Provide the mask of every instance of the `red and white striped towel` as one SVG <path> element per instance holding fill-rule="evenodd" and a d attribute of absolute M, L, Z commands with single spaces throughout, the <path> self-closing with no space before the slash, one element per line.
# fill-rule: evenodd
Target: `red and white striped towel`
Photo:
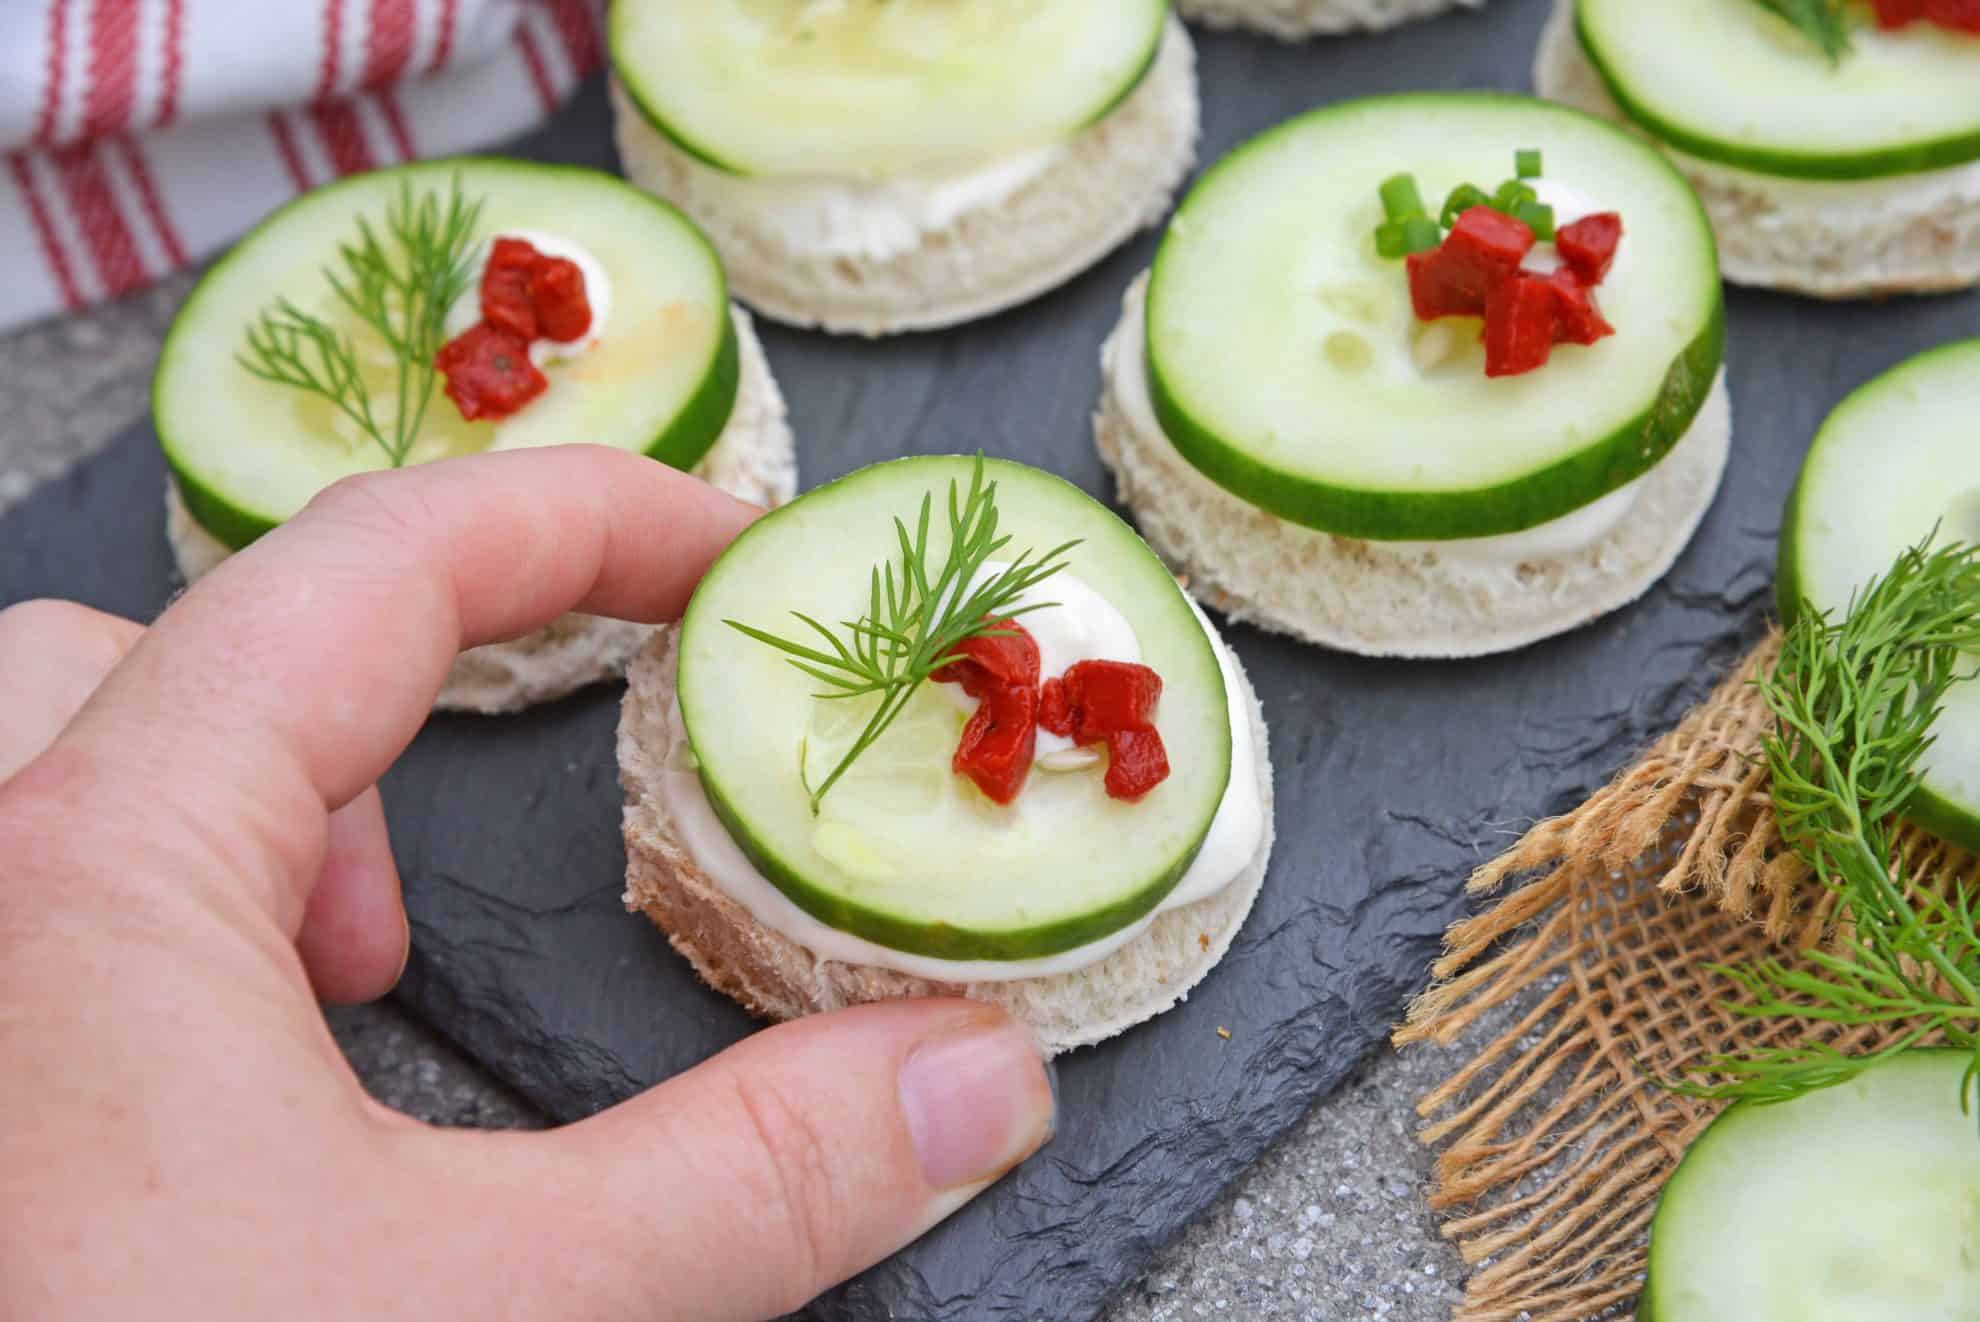
<path fill-rule="evenodd" d="M 340 175 L 420 157 L 455 153 L 507 139 L 534 125 L 563 102 L 600 60 L 600 0 L 0 0 L 0 142 L 8 177 L 0 182 L 0 329 L 136 289 L 207 254 L 301 191 Z"/>

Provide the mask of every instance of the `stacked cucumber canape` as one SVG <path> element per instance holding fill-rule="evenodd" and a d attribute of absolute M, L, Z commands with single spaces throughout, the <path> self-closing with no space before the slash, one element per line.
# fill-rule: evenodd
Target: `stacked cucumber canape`
<path fill-rule="evenodd" d="M 1478 7 L 1484 0 L 1178 0 L 1182 16 L 1211 28 L 1238 28 L 1257 31 L 1289 42 L 1320 35 L 1381 30 L 1458 7 Z"/>
<path fill-rule="evenodd" d="M 894 0 L 880 5 L 829 0 L 648 0 L 614 6 L 609 36 L 618 142 L 628 178 L 678 204 L 704 227 L 724 254 L 738 298 L 777 320 L 865 336 L 942 326 L 986 315 L 1054 288 L 1163 215 L 1193 159 L 1198 113 L 1193 50 L 1165 0 Z"/>
<path fill-rule="evenodd" d="M 1095 437 L 1143 531 L 1206 600 L 1235 616 L 1334 647 L 1376 655 L 1459 656 L 1506 650 L 1572 628 L 1637 597 L 1670 567 L 1712 500 L 1730 450 L 1730 414 L 1722 373 L 1723 307 L 1711 230 L 1688 184 L 1655 150 L 1596 118 L 1524 97 L 1453 92 L 1377 98 L 1313 110 L 1241 146 L 1200 178 L 1171 221 L 1151 271 L 1127 291 L 1122 320 L 1102 350 L 1104 388 Z"/>
<path fill-rule="evenodd" d="M 1222 956 L 1257 894 L 1271 846 L 1271 775 L 1261 710 L 1239 663 L 1150 549 L 1110 511 L 1062 479 L 1012 462 L 933 457 L 883 462 L 816 489 L 752 525 L 711 568 L 681 621 L 634 662 L 619 733 L 630 902 L 653 918 L 708 981 L 759 1014 L 782 1019 L 868 1000 L 957 991 L 1005 1006 L 1055 1051 L 1105 1038 L 1176 1003 Z"/>
<path fill-rule="evenodd" d="M 589 170 L 483 157 L 367 173 L 312 192 L 275 213 L 210 270 L 187 299 L 167 336 L 153 383 L 154 422 L 171 472 L 167 529 L 181 570 L 190 581 L 299 511 L 315 494 L 344 476 L 476 452 L 586 440 L 645 453 L 759 503 L 774 504 L 794 494 L 796 461 L 783 403 L 746 315 L 730 306 L 719 256 L 683 214 L 616 179 Z M 620 673 L 651 631 L 629 623 L 572 615 L 525 639 L 464 651 L 439 698 L 441 708 L 509 711 Z"/>
<path fill-rule="evenodd" d="M 1625 122 L 1667 150 L 1697 187 L 1717 230 L 1727 278 L 1832 298 L 1949 289 L 1980 283 L 1980 9 L 1959 0 L 1880 0 L 1861 6 L 1836 0 L 1780 5 L 1749 0 L 1559 0 L 1536 57 L 1535 86 L 1542 94 Z"/>

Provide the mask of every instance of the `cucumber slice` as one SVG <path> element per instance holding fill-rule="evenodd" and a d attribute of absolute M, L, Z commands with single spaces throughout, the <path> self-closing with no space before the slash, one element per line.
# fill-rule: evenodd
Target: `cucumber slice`
<path fill-rule="evenodd" d="M 1598 119 L 1533 99 L 1486 93 L 1411 94 L 1345 103 L 1299 116 L 1240 147 L 1201 178 L 1172 221 L 1155 260 L 1148 297 L 1147 364 L 1155 411 L 1170 440 L 1196 468 L 1241 498 L 1286 520 L 1323 531 L 1378 540 L 1440 540 L 1512 533 L 1560 517 L 1624 485 L 1654 466 L 1685 433 L 1709 392 L 1722 357 L 1723 311 L 1713 233 L 1688 184 L 1654 149 Z M 1543 152 L 1547 186 L 1624 217 L 1624 245 L 1597 297 L 1618 333 L 1592 347 L 1559 346 L 1548 366 L 1523 376 L 1489 380 L 1472 350 L 1428 369 L 1418 366 L 1418 337 L 1456 328 L 1414 320 L 1403 264 L 1379 258 L 1370 235 L 1382 217 L 1378 186 L 1400 169 L 1415 173 L 1425 198 L 1444 198 L 1456 185 L 1505 176 L 1520 148 Z"/>
<path fill-rule="evenodd" d="M 727 422 L 737 389 L 739 361 L 722 266 L 713 248 L 681 212 L 613 177 L 588 169 L 491 158 L 466 158 L 362 174 L 308 193 L 264 220 L 202 278 L 178 313 L 165 341 L 153 383 L 154 420 L 162 446 L 194 520 L 236 550 L 296 513 L 314 494 L 343 476 L 387 466 L 386 457 L 318 397 L 253 378 L 235 359 L 249 325 L 276 296 L 285 296 L 351 335 L 360 352 L 378 341 L 335 302 L 323 272 L 336 263 L 337 245 L 354 240 L 360 215 L 378 224 L 405 182 L 444 198 L 457 174 L 465 197 L 483 199 L 478 238 L 520 229 L 546 232 L 573 240 L 597 258 L 612 283 L 611 313 L 599 343 L 580 357 L 544 368 L 552 385 L 499 428 L 503 448 L 583 440 L 640 451 L 677 467 L 690 468 L 716 442 Z M 484 450 L 496 442 L 498 423 L 467 421 L 436 387 L 410 463 Z M 396 362 L 377 351 L 364 364 L 375 391 L 388 392 Z"/>
<path fill-rule="evenodd" d="M 815 745 L 836 749 L 867 715 L 815 697 L 822 685 L 725 623 L 728 618 L 784 633 L 795 608 L 828 622 L 855 618 L 867 608 L 869 567 L 898 553 L 893 519 L 913 520 L 925 495 L 935 495 L 935 554 L 945 552 L 942 508 L 951 480 L 968 488 L 972 459 L 921 456 L 871 466 L 815 490 L 753 524 L 712 567 L 690 603 L 681 628 L 678 692 L 683 722 L 712 806 L 760 871 L 802 909 L 835 928 L 897 950 L 953 960 L 1012 960 L 1052 955 L 1099 939 L 1144 917 L 1172 890 L 1203 842 L 1231 774 L 1231 731 L 1222 674 L 1204 628 L 1162 563 L 1117 516 L 1063 479 L 1012 462 L 985 461 L 1012 556 L 1078 538 L 1067 569 L 1123 613 L 1164 686 L 1156 718 L 1172 764 L 1169 778 L 1136 803 L 1108 799 L 1098 772 L 1054 773 L 1035 769 L 1015 805 L 999 808 L 949 770 L 962 718 L 940 685 L 924 684 L 907 710 L 825 797 L 815 817 L 799 770 L 833 764 Z"/>
<path fill-rule="evenodd" d="M 1829 415 L 1812 444 L 1784 515 L 1777 581 L 1779 610 L 1790 620 L 1807 604 L 1839 614 L 1864 582 L 1887 571 L 1898 555 L 1939 528 L 1941 538 L 1980 542 L 1980 445 L 1976 445 L 1976 419 L 1980 419 L 1980 339 L 1948 345 L 1913 358 L 1856 390 Z M 1925 780 L 1907 812 L 1914 822 L 1968 850 L 1980 850 L 1980 680 L 1953 686 L 1921 764 Z"/>
<path fill-rule="evenodd" d="M 1980 1102 L 1963 1078 L 1973 1058 L 1960 1050 L 1915 1050 L 1872 1066 L 1848 1082 L 1775 1105 L 1740 1104 L 1725 1112 L 1694 1142 L 1663 1191 L 1651 1230 L 1648 1277 L 1638 1317 L 1663 1322 L 1964 1322 L 1980 1316 L 1980 1137 L 1960 1101 Z"/>
<path fill-rule="evenodd" d="M 1059 141 L 1104 116 L 1134 88 L 1155 58 L 1170 5 L 1161 0 L 886 0 L 646 0 L 613 6 L 609 40 L 614 71 L 652 126 L 710 165 L 736 174 L 807 174 L 867 178 L 962 162 Z"/>
<path fill-rule="evenodd" d="M 1692 155 L 1762 173 L 1801 178 L 1847 180 L 1875 178 L 1959 165 L 1980 157 L 1980 39 L 1922 23 L 1887 32 L 1859 23 L 1852 34 L 1853 50 L 1835 65 L 1782 18 L 1750 0 L 1576 0 L 1576 20 L 1581 45 L 1620 107 L 1653 136 Z"/>

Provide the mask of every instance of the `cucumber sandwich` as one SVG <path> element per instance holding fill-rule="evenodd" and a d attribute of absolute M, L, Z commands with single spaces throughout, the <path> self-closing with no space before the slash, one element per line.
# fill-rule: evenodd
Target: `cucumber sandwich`
<path fill-rule="evenodd" d="M 1726 276 L 1733 281 L 1837 298 L 1950 289 L 1980 283 L 1980 8 L 1955 0 L 1879 0 L 1869 5 L 1822 0 L 1786 5 L 1753 0 L 1559 0 L 1537 52 L 1535 85 L 1541 94 L 1626 123 L 1665 149 L 1695 184 L 1716 228 Z"/>
<path fill-rule="evenodd" d="M 709 570 L 678 627 L 661 634 L 632 665 L 618 738 L 630 906 L 648 913 L 709 983 L 760 1015 L 781 1019 L 877 999 L 958 992 L 1005 1006 L 1055 1051 L 1104 1039 L 1177 1003 L 1222 956 L 1259 891 L 1271 845 L 1271 774 L 1261 709 L 1240 665 L 1154 554 L 1110 511 L 1060 478 L 1008 461 L 922 456 L 874 465 L 812 491 L 753 524 Z"/>
<path fill-rule="evenodd" d="M 1257 31 L 1289 42 L 1318 35 L 1380 30 L 1457 7 L 1478 7 L 1484 0 L 1178 0 L 1182 16 L 1211 28 L 1239 28 Z"/>
<path fill-rule="evenodd" d="M 1730 417 L 1722 370 L 1724 311 L 1711 231 L 1688 184 L 1657 152 L 1601 120 L 1535 100 L 1487 93 L 1437 93 L 1359 100 L 1306 113 L 1243 145 L 1200 177 L 1171 222 L 1151 270 L 1127 291 L 1122 320 L 1105 345 L 1096 440 L 1143 532 L 1205 600 L 1234 616 L 1330 646 L 1375 655 L 1462 656 L 1510 649 L 1577 626 L 1637 597 L 1672 565 L 1714 496 L 1730 446 Z"/>
<path fill-rule="evenodd" d="M 1193 159 L 1199 117 L 1193 49 L 1165 0 L 888 0 L 646 0 L 613 6 L 609 40 L 618 143 L 626 176 L 688 211 L 721 248 L 738 298 L 777 320 L 839 332 L 878 335 L 964 322 L 1015 305 L 1062 283 L 1162 216 Z"/>
<path fill-rule="evenodd" d="M 1785 620 L 1812 609 L 1841 617 L 1867 581 L 1886 572 L 1899 553 L 1936 535 L 1939 543 L 1980 543 L 1980 341 L 1971 339 L 1919 355 L 1859 389 L 1834 410 L 1817 434 L 1789 502 L 1780 537 L 1778 601 Z M 1966 850 L 1980 850 L 1980 684 L 1957 683 L 1948 691 L 1920 765 L 1923 782 L 1911 799 L 1906 814 L 1919 825 Z"/>
<path fill-rule="evenodd" d="M 782 400 L 746 315 L 730 305 L 719 256 L 683 214 L 615 178 L 579 168 L 479 157 L 362 174 L 309 193 L 272 215 L 215 265 L 190 294 L 166 338 L 152 388 L 155 424 L 169 467 L 168 532 L 181 570 L 190 581 L 300 510 L 318 491 L 347 475 L 482 451 L 584 440 L 640 451 L 763 505 L 787 500 L 795 491 L 795 456 Z M 439 698 L 441 708 L 509 711 L 621 673 L 651 628 L 574 614 L 525 639 L 464 651 Z"/>

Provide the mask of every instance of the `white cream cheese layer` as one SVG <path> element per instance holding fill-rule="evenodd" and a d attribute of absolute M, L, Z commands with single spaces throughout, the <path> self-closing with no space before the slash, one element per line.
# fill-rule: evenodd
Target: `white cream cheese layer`
<path fill-rule="evenodd" d="M 1566 515 L 1515 533 L 1488 537 L 1425 541 L 1385 541 L 1377 544 L 1403 552 L 1434 551 L 1443 565 L 1461 570 L 1464 566 L 1496 567 L 1566 555 L 1595 543 L 1611 534 L 1630 513 L 1640 493 L 1643 479 L 1639 478 Z M 1145 285 L 1125 308 L 1122 324 L 1110 342 L 1106 370 L 1130 424 L 1142 435 L 1172 446 L 1153 409 L 1146 364 Z M 1557 227 L 1603 208 L 1565 186 L 1530 180 L 1541 200 L 1556 207 Z M 1546 271 L 1559 262 L 1552 244 L 1537 245 L 1527 262 L 1533 269 Z M 1439 322 L 1425 326 L 1425 338 L 1440 334 L 1454 338 L 1458 331 Z M 1626 239 L 1617 252 L 1616 264 L 1621 264 L 1629 246 Z M 1179 463 L 1193 475 L 1198 471 L 1178 454 Z"/>
<path fill-rule="evenodd" d="M 881 261 L 918 248 L 926 235 L 948 229 L 967 213 L 998 206 L 1052 167 L 1065 149 L 1057 143 L 968 163 L 924 168 L 880 178 L 868 179 L 817 175 L 741 176 L 708 170 L 697 186 L 719 205 L 756 218 L 756 222 L 775 232 L 789 253 L 808 258 L 846 258 Z"/>
<path fill-rule="evenodd" d="M 472 259 L 472 282 L 449 310 L 444 330 L 450 339 L 469 329 L 481 319 L 480 290 L 495 239 L 504 238 L 524 240 L 544 256 L 567 259 L 580 268 L 592 321 L 585 335 L 574 341 L 560 343 L 541 337 L 530 344 L 530 358 L 539 368 L 552 364 L 571 361 L 591 351 L 603 338 L 612 310 L 612 286 L 602 263 L 582 245 L 563 236 L 535 230 L 516 229 L 500 231 L 483 242 Z"/>
<path fill-rule="evenodd" d="M 1097 941 L 1046 957 L 1012 961 L 957 961 L 902 952 L 832 928 L 800 908 L 759 872 L 717 817 L 693 765 L 673 758 L 660 776 L 659 797 L 683 844 L 703 873 L 758 921 L 826 960 L 888 968 L 910 976 L 953 982 L 1006 981 L 1068 973 L 1099 962 L 1143 934 L 1158 914 L 1210 897 L 1233 882 L 1256 856 L 1266 828 L 1252 722 L 1242 682 L 1223 640 L 1192 602 L 1219 662 L 1225 684 L 1232 740 L 1230 781 L 1195 860 L 1161 904 L 1146 917 Z M 1021 621 L 1040 643 L 1043 674 L 1053 675 L 1080 659 L 1138 660 L 1139 647 L 1125 618 L 1089 586 L 1063 571 L 1039 587 L 1040 595 L 1061 605 L 1030 612 Z M 670 711 L 670 742 L 679 751 L 688 746 L 678 699 Z M 1057 773 L 1070 774 L 1093 763 L 1088 758 Z M 1040 754 L 1055 737 L 1039 731 Z M 1055 774 L 1035 766 L 1033 774 Z"/>

